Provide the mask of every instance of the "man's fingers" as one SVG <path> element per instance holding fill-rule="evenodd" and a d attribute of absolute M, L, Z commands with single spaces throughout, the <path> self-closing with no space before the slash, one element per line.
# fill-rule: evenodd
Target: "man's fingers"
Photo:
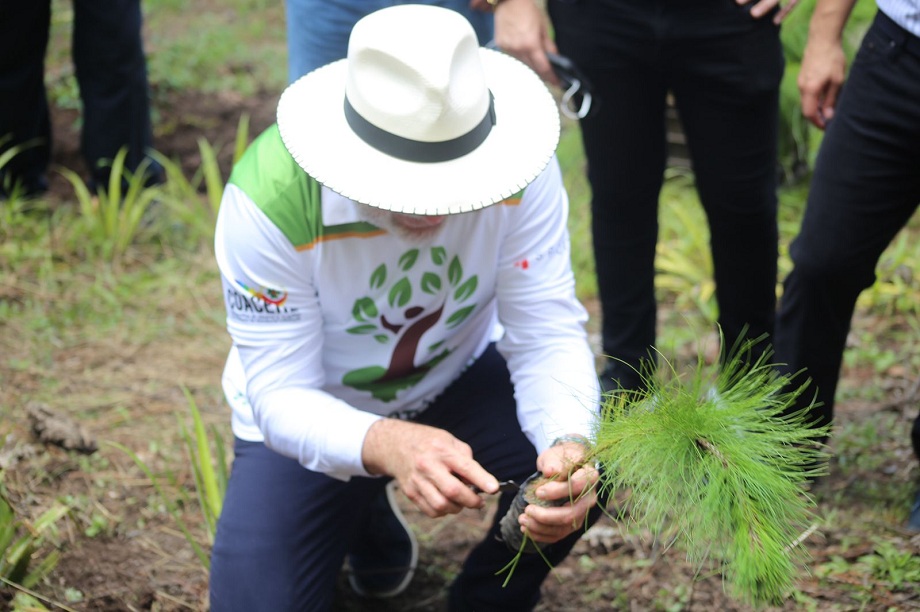
<path fill-rule="evenodd" d="M 587 448 L 584 444 L 577 442 L 567 442 L 556 444 L 545 450 L 537 459 L 537 467 L 546 477 L 560 476 L 565 477 L 571 470 L 584 462 Z"/>
<path fill-rule="evenodd" d="M 816 93 L 803 90 L 801 99 L 802 113 L 807 120 L 817 127 L 823 130 L 826 126 L 826 122 L 832 117 L 835 100 L 835 96 L 828 91 L 823 98 Z"/>
<path fill-rule="evenodd" d="M 548 481 L 542 484 L 536 489 L 535 494 L 539 499 L 550 501 L 560 500 L 567 501 L 576 501 L 594 486 L 598 479 L 598 472 L 592 466 L 584 466 L 571 474 L 567 480 L 561 478 Z"/>
<path fill-rule="evenodd" d="M 540 51 L 529 56 L 529 59 L 524 63 L 528 63 L 540 77 L 544 81 L 557 87 L 561 85 L 558 77 L 555 73 L 544 52 Z"/>
<path fill-rule="evenodd" d="M 450 469 L 450 479 L 445 479 L 441 489 L 454 500 L 464 500 L 467 507 L 479 507 L 482 502 L 481 498 L 475 493 L 471 487 L 489 494 L 498 492 L 499 485 L 498 480 L 477 462 L 470 458 L 457 458 L 447 464 Z"/>
<path fill-rule="evenodd" d="M 424 497 L 427 506 L 437 516 L 459 512 L 464 508 L 480 508 L 486 503 L 470 486 L 489 493 L 498 491 L 498 481 L 474 460 L 464 453 L 442 457 L 435 461 L 421 462 L 417 465 L 412 478 L 420 496 Z"/>
<path fill-rule="evenodd" d="M 494 488 L 486 489 L 474 483 L 467 483 L 465 479 L 460 479 L 452 476 L 439 484 L 439 490 L 448 501 L 457 506 L 458 509 L 467 508 L 480 508 L 486 503 L 483 499 L 476 491 L 484 491 L 490 493 L 497 489 L 498 485 L 494 477 L 489 476 L 490 484 L 495 484 Z"/>
<path fill-rule="evenodd" d="M 750 15 L 754 18 L 761 18 L 779 4 L 779 0 L 760 0 L 751 8 Z"/>
<path fill-rule="evenodd" d="M 555 507 L 544 507 L 533 504 L 528 505 L 519 520 L 529 537 L 538 542 L 556 542 L 584 526 L 589 510 L 596 504 L 596 496 L 592 490 L 583 496 L 576 503 Z"/>
<path fill-rule="evenodd" d="M 799 0 L 788 0 L 786 4 L 781 7 L 779 11 L 775 15 L 773 20 L 774 24 L 779 25 L 792 10 L 798 4 Z"/>
<path fill-rule="evenodd" d="M 821 112 L 824 122 L 830 121 L 833 117 L 835 112 L 837 97 L 839 90 L 838 88 L 832 88 L 828 91 L 821 107 Z"/>
<path fill-rule="evenodd" d="M 808 120 L 814 123 L 818 115 L 818 104 L 817 97 L 811 94 L 807 94 L 803 92 L 801 99 L 801 111 L 803 116 Z"/>
<path fill-rule="evenodd" d="M 564 538 L 572 532 L 568 525 L 564 526 L 542 524 L 525 514 L 522 514 L 520 521 L 524 533 L 531 539 L 536 542 L 549 543 L 554 543 Z"/>
<path fill-rule="evenodd" d="M 404 488 L 405 493 L 412 503 L 416 505 L 425 515 L 431 518 L 435 518 L 450 514 L 455 514 L 461 512 L 463 507 L 445 496 L 434 483 L 427 481 L 423 481 L 413 486 L 409 486 Z"/>
<path fill-rule="evenodd" d="M 751 9 L 750 13 L 753 18 L 758 19 L 766 15 L 776 7 L 779 6 L 779 10 L 777 10 L 773 18 L 773 23 L 778 26 L 785 18 L 794 7 L 798 4 L 799 0 L 787 0 L 786 4 L 781 4 L 779 0 L 759 0 Z M 742 5 L 750 4 L 753 0 L 736 0 L 737 4 Z"/>

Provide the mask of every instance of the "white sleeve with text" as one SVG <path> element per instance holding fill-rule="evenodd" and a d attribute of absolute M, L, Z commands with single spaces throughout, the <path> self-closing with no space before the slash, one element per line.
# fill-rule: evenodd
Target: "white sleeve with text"
<path fill-rule="evenodd" d="M 299 253 L 284 235 L 240 189 L 230 183 L 225 191 L 216 228 L 215 252 L 222 279 L 227 315 L 227 327 L 245 373 L 245 380 L 236 382 L 245 392 L 254 423 L 261 432 L 266 446 L 283 455 L 296 459 L 306 468 L 341 479 L 367 474 L 360 457 L 367 429 L 381 417 L 357 409 L 322 390 L 325 379 L 322 357 L 323 345 L 323 321 L 313 281 L 313 262 L 309 251 Z"/>

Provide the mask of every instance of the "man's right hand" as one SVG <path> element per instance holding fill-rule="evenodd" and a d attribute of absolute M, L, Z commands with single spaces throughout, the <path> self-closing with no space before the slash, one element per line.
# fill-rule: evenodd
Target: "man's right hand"
<path fill-rule="evenodd" d="M 527 64 L 546 82 L 556 86 L 560 85 L 559 79 L 555 74 L 546 56 L 546 52 L 557 53 L 556 45 L 550 37 L 547 20 L 541 8 L 532 0 L 502 0 L 495 8 L 494 18 L 495 42 L 500 49 Z"/>
<path fill-rule="evenodd" d="M 813 124 L 823 130 L 833 117 L 838 96 L 845 79 L 846 67 L 846 58 L 842 47 L 838 41 L 832 42 L 812 39 L 806 46 L 797 82 L 801 97 L 802 114 Z"/>
<path fill-rule="evenodd" d="M 810 20 L 808 37 L 797 81 L 801 96 L 802 113 L 812 123 L 823 130 L 834 115 L 838 96 L 843 85 L 846 75 L 846 58 L 842 44 L 842 37 L 845 26 L 856 0 L 818 0 Z"/>
<path fill-rule="evenodd" d="M 471 484 L 486 493 L 496 493 L 499 487 L 498 480 L 474 460 L 469 446 L 444 430 L 424 425 L 393 419 L 381 419 L 371 426 L 364 441 L 362 459 L 367 470 L 371 474 L 392 476 L 397 480 L 402 491 L 426 516 L 435 517 L 457 513 L 466 508 L 483 508 L 485 501 L 471 488 Z"/>

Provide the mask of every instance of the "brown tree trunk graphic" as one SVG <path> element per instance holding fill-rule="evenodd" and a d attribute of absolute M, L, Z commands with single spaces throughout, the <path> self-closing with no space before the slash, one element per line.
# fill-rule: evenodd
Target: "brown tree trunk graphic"
<path fill-rule="evenodd" d="M 390 363 L 384 375 L 375 382 L 380 383 L 403 378 L 415 373 L 429 370 L 429 366 L 416 367 L 414 361 L 420 340 L 425 331 L 431 328 L 440 318 L 443 312 L 444 304 L 436 311 L 416 321 L 410 325 L 399 339 L 393 351 Z M 406 314 L 411 316 L 414 309 L 410 309 Z"/>

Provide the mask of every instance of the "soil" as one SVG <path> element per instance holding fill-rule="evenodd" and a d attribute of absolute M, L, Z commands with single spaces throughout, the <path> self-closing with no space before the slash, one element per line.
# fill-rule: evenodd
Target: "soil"
<path fill-rule="evenodd" d="M 17 509 L 34 517 L 57 500 L 78 500 L 86 512 L 63 523 L 58 534 L 61 561 L 39 593 L 60 605 L 46 604 L 53 609 L 110 612 L 132 610 L 206 610 L 207 575 L 146 477 L 127 456 L 99 442 L 110 439 L 130 447 L 159 474 L 171 471 L 179 486 L 194 497 L 190 473 L 158 446 L 176 426 L 175 413 L 187 404 L 175 383 L 180 380 L 196 393 L 207 422 L 226 429 L 226 413 L 217 390 L 226 339 L 215 326 L 214 343 L 191 347 L 167 337 L 136 342 L 127 334 L 114 333 L 107 341 L 63 348 L 54 357 L 50 373 L 27 367 L 0 372 L 4 402 L 21 416 L 21 426 L 2 449 L 0 467 L 8 468 L 4 479 Z M 920 401 L 909 371 L 892 369 L 884 382 L 886 399 L 878 402 L 842 401 L 838 408 L 838 429 L 878 419 L 903 432 L 903 436 L 864 451 L 888 456 L 883 466 L 863 469 L 834 460 L 830 474 L 814 490 L 824 522 L 806 541 L 812 571 L 838 560 L 851 563 L 874 550 L 880 537 L 905 554 L 920 555 L 920 536 L 904 529 L 904 505 L 879 509 L 892 500 L 871 483 L 913 491 L 919 477 L 907 433 Z M 726 595 L 719 575 L 700 572 L 677 550 L 622 528 L 606 516 L 584 536 L 568 559 L 547 581 L 539 610 L 749 610 Z M 419 569 L 405 594 L 384 602 L 365 602 L 351 593 L 343 572 L 337 592 L 336 610 L 443 610 L 446 586 L 491 518 L 491 509 L 434 520 L 425 517 L 404 498 L 403 508 L 420 541 Z M 217 149 L 225 178 L 227 174 L 240 115 L 249 114 L 252 136 L 273 122 L 277 92 L 244 98 L 198 95 L 176 96 L 160 101 L 156 149 L 181 162 L 191 175 L 199 166 L 198 138 L 205 138 Z M 803 572 L 798 589 L 815 603 L 811 607 L 793 599 L 777 609 L 860 610 L 874 611 L 920 609 L 920 584 L 875 579 L 865 573 L 841 571 L 824 576 Z M 82 172 L 74 111 L 55 111 L 55 163 Z M 24 409 L 41 376 L 56 378 L 63 399 L 54 406 L 32 406 L 30 425 Z M 49 421 L 66 423 L 70 409 L 86 415 L 77 436 L 48 437 Z M 207 540 L 192 499 L 180 510 L 190 529 L 207 548 Z M 878 383 L 868 372 L 847 369 L 844 387 Z M 72 199 L 71 186 L 56 174 L 51 181 L 52 198 Z M 0 590 L 0 609 L 11 592 Z"/>
<path fill-rule="evenodd" d="M 278 93 L 264 91 L 254 96 L 243 96 L 229 92 L 206 94 L 198 92 L 176 93 L 159 93 L 153 89 L 157 121 L 155 125 L 154 148 L 171 159 L 180 161 L 190 177 L 201 165 L 199 139 L 204 138 L 217 152 L 223 175 L 227 177 L 232 163 L 233 149 L 240 120 L 244 115 L 249 117 L 249 133 L 253 137 L 274 122 Z M 79 114 L 77 110 L 56 108 L 51 110 L 54 135 L 53 167 L 71 168 L 87 178 L 86 165 L 79 152 Z M 53 170 L 49 177 L 51 196 L 63 199 L 72 198 L 73 191 L 69 181 Z"/>

